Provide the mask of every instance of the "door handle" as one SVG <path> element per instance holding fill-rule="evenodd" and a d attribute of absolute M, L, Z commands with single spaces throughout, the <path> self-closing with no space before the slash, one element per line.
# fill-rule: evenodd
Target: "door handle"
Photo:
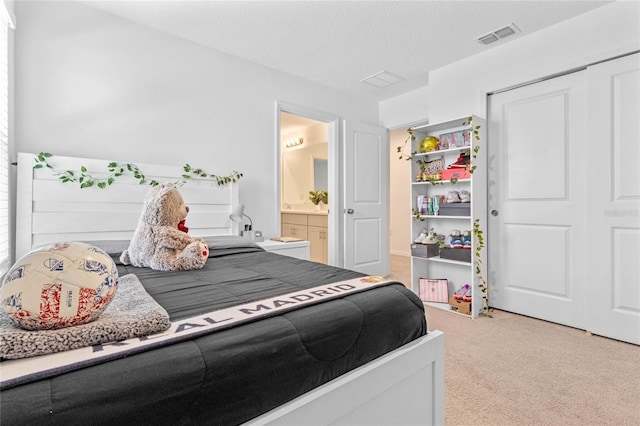
<path fill-rule="evenodd" d="M 350 208 L 346 210 L 346 213 L 349 214 L 354 214 L 354 210 Z"/>
<path fill-rule="evenodd" d="M 493 209 L 492 211 L 491 209 L 491 215 L 494 216 L 498 216 L 498 214 L 499 214 L 497 210 Z"/>

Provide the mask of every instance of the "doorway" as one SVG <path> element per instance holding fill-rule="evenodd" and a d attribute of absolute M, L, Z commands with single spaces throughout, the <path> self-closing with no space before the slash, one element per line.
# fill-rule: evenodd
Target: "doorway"
<path fill-rule="evenodd" d="M 372 275 L 387 275 L 389 270 L 388 239 L 388 177 L 389 145 L 387 130 L 380 127 L 348 120 L 343 120 L 336 116 L 307 108 L 278 102 L 276 106 L 276 179 L 277 215 L 281 216 L 285 207 L 294 207 L 284 205 L 281 192 L 282 172 L 282 156 L 281 119 L 284 113 L 326 123 L 328 148 L 327 161 L 328 203 L 327 217 L 328 264 Z"/>
<path fill-rule="evenodd" d="M 329 152 L 328 140 L 329 136 L 329 125 L 324 122 L 287 112 L 280 111 L 280 199 L 281 236 L 310 241 L 310 261 L 329 264 L 329 240 L 328 205 L 330 195 L 328 166 Z"/>

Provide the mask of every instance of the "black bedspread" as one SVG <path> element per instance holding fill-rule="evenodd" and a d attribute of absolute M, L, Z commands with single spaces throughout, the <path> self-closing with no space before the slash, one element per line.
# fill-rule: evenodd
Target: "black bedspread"
<path fill-rule="evenodd" d="M 427 333 L 423 304 L 416 295 L 398 283 L 322 303 L 201 337 L 4 391 L 0 395 L 0 423 L 4 425 L 73 424 L 233 425 L 247 421 Z M 203 270 L 182 272 L 160 272 L 142 268 L 119 266 L 121 274 L 135 273 L 147 290 L 168 312 L 173 321 L 255 300 L 361 276 L 355 272 L 266 252 L 257 247 L 232 244 L 214 244 L 209 258 Z"/>

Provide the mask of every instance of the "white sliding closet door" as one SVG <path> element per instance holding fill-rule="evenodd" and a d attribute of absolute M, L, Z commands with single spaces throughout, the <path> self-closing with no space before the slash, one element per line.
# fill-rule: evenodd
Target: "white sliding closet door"
<path fill-rule="evenodd" d="M 587 330 L 597 334 L 640 345 L 640 121 L 640 55 L 636 54 L 588 67 L 582 71 L 489 96 L 489 202 L 488 249 L 490 306 Z"/>
<path fill-rule="evenodd" d="M 489 298 L 492 307 L 581 328 L 585 327 L 586 234 L 586 154 L 584 148 L 586 136 L 586 95 L 585 72 L 580 72 L 490 96 L 489 101 L 489 204 L 488 228 Z"/>
<path fill-rule="evenodd" d="M 588 248 L 587 329 L 594 333 L 633 343 L 640 344 L 640 53 L 625 58 L 600 64 L 588 69 L 588 95 L 590 101 L 588 111 L 589 132 L 588 169 L 587 180 L 588 186 L 587 225 L 589 236 Z"/>

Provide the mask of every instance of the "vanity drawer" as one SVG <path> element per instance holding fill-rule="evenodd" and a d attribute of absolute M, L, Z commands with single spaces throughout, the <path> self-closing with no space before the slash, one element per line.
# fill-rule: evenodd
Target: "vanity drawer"
<path fill-rule="evenodd" d="M 284 223 L 299 225 L 304 225 L 305 227 L 308 223 L 307 222 L 307 215 L 305 214 L 300 214 L 282 213 L 281 218 L 281 222 Z"/>
<path fill-rule="evenodd" d="M 309 215 L 308 218 L 308 225 L 311 226 L 328 227 L 328 216 L 326 215 Z"/>

